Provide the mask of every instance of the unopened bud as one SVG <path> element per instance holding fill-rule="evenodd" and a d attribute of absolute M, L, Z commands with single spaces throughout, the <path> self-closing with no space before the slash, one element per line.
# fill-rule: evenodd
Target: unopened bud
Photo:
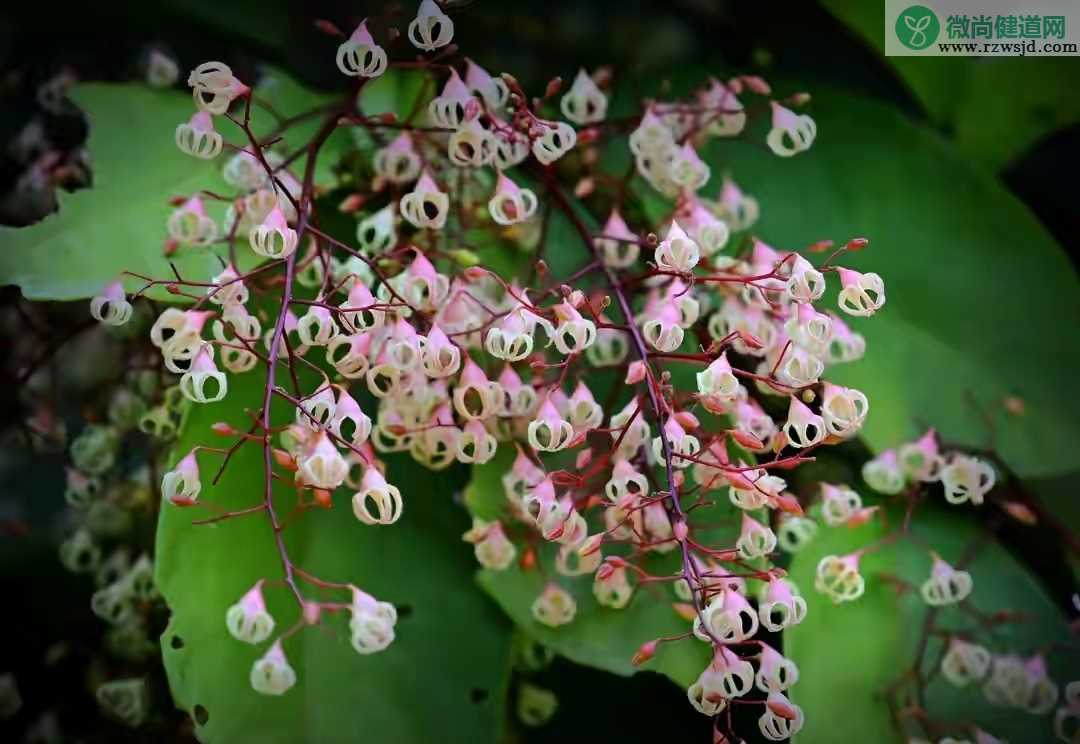
<path fill-rule="evenodd" d="M 592 459 L 593 453 L 592 448 L 587 448 L 578 453 L 575 462 L 575 466 L 578 470 L 582 470 L 588 466 Z"/>
<path fill-rule="evenodd" d="M 556 96 L 559 92 L 562 86 L 562 81 L 561 77 L 555 77 L 549 81 L 545 89 L 544 98 L 550 98 Z"/>
<path fill-rule="evenodd" d="M 304 603 L 303 608 L 303 620 L 308 625 L 316 625 L 320 622 L 321 612 L 321 606 L 318 602 L 309 601 Z"/>
<path fill-rule="evenodd" d="M 759 95 L 771 95 L 771 88 L 767 82 L 761 77 L 752 75 L 744 75 L 741 78 L 749 90 Z"/>
<path fill-rule="evenodd" d="M 820 240 L 809 246 L 807 250 L 811 253 L 822 253 L 834 247 L 834 241 L 830 240 Z"/>
<path fill-rule="evenodd" d="M 877 506 L 863 507 L 850 516 L 846 521 L 846 526 L 850 528 L 854 528 L 862 525 L 870 521 L 874 515 L 878 510 Z"/>
<path fill-rule="evenodd" d="M 458 249 L 447 252 L 451 259 L 461 266 L 466 267 L 474 266 L 479 263 L 480 259 L 476 253 L 470 250 L 464 249 Z"/>
<path fill-rule="evenodd" d="M 1026 407 L 1023 399 L 1016 396 L 1006 396 L 1003 400 L 1003 406 L 1008 413 L 1017 416 L 1024 415 Z"/>
<path fill-rule="evenodd" d="M 329 21 L 324 19 L 316 19 L 313 24 L 317 30 L 322 33 L 330 36 L 343 37 L 345 35 L 336 25 Z"/>
<path fill-rule="evenodd" d="M 673 603 L 672 607 L 676 614 L 687 622 L 692 622 L 695 618 L 697 613 L 693 605 L 686 603 Z"/>
<path fill-rule="evenodd" d="M 575 186 L 573 192 L 577 198 L 585 198 L 591 195 L 595 188 L 595 181 L 591 176 L 587 176 L 580 179 Z M 580 136 L 578 141 L 580 144 Z"/>
<path fill-rule="evenodd" d="M 631 661 L 633 666 L 639 666 L 651 660 L 655 655 L 659 642 L 658 640 L 652 640 L 643 644 L 634 654 Z"/>
<path fill-rule="evenodd" d="M 332 507 L 332 500 L 330 491 L 320 488 L 313 488 L 313 497 L 316 504 L 321 508 L 328 509 Z"/>
<path fill-rule="evenodd" d="M 166 291 L 172 294 L 180 294 L 181 290 L 179 286 L 175 283 L 170 283 L 165 286 Z"/>
<path fill-rule="evenodd" d="M 853 238 L 847 242 L 846 247 L 845 245 L 846 250 L 854 252 L 866 248 L 869 244 L 869 239 L 859 237 L 861 238 Z"/>
<path fill-rule="evenodd" d="M 688 526 L 685 520 L 680 519 L 673 524 L 673 534 L 676 540 L 681 543 L 686 541 L 688 534 Z"/>
<path fill-rule="evenodd" d="M 168 238 L 163 243 L 162 251 L 164 256 L 168 257 L 172 256 L 177 252 L 179 245 L 178 241 L 172 238 Z"/>
<path fill-rule="evenodd" d="M 646 366 L 644 362 L 640 360 L 636 360 L 628 365 L 627 374 L 625 380 L 625 384 L 629 385 L 633 385 L 638 383 L 645 379 L 646 375 Z"/>
<path fill-rule="evenodd" d="M 803 516 L 804 512 L 800 503 L 796 497 L 789 493 L 782 493 L 774 497 L 773 502 L 777 508 L 786 513 L 798 516 Z"/>
<path fill-rule="evenodd" d="M 546 275 L 548 272 L 548 267 L 545 261 L 540 259 L 535 262 L 535 270 L 538 275 Z"/>
<path fill-rule="evenodd" d="M 737 429 L 733 429 L 728 431 L 731 436 L 737 443 L 746 448 L 752 450 L 760 450 L 764 449 L 764 444 L 759 438 L 748 432 Z"/>
<path fill-rule="evenodd" d="M 760 349 L 764 348 L 764 344 L 754 335 L 744 331 L 740 330 L 737 332 L 740 339 L 745 345 L 753 349 Z"/>
<path fill-rule="evenodd" d="M 792 107 L 798 107 L 803 106 L 810 102 L 812 96 L 807 92 L 798 92 L 789 97 L 788 101 Z"/>
<path fill-rule="evenodd" d="M 522 570 L 527 572 L 532 570 L 536 567 L 537 558 L 535 550 L 532 546 L 530 546 L 524 550 L 519 561 L 519 565 Z"/>
<path fill-rule="evenodd" d="M 366 201 L 366 195 L 354 192 L 342 200 L 338 206 L 338 211 L 344 213 L 353 213 L 357 211 L 363 206 Z"/>
<path fill-rule="evenodd" d="M 1002 504 L 1002 508 L 1014 519 L 1025 525 L 1032 526 L 1038 523 L 1037 516 L 1029 507 L 1022 503 L 1014 501 L 1008 501 Z"/>
<path fill-rule="evenodd" d="M 490 273 L 482 267 L 473 266 L 465 269 L 463 273 L 466 279 L 471 282 L 482 280 Z"/>
<path fill-rule="evenodd" d="M 284 450 L 273 448 L 272 453 L 274 459 L 277 464 L 287 470 L 294 472 L 297 470 L 297 465 L 295 460 L 291 454 Z"/>
<path fill-rule="evenodd" d="M 675 413 L 674 417 L 683 429 L 688 431 L 692 431 L 696 429 L 700 426 L 700 422 L 696 416 L 690 411 L 683 410 Z"/>
<path fill-rule="evenodd" d="M 577 144 L 582 146 L 591 144 L 599 139 L 600 131 L 598 127 L 588 127 L 580 131 L 577 136 Z"/>
<path fill-rule="evenodd" d="M 222 421 L 213 423 L 210 428 L 213 433 L 220 436 L 232 436 L 239 433 L 236 429 L 226 422 Z"/>

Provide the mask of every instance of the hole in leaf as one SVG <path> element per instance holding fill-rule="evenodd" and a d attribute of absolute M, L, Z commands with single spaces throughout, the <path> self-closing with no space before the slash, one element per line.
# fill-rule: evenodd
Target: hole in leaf
<path fill-rule="evenodd" d="M 207 709 L 201 704 L 196 704 L 193 709 L 192 712 L 193 717 L 198 725 L 205 726 L 209 719 L 209 714 Z"/>
<path fill-rule="evenodd" d="M 488 690 L 481 688 L 472 688 L 470 691 L 470 700 L 474 703 L 478 704 L 487 700 L 489 696 Z"/>
<path fill-rule="evenodd" d="M 184 648 L 185 644 L 183 639 L 179 635 L 174 635 L 171 639 L 170 644 L 171 648 L 178 650 Z"/>
<path fill-rule="evenodd" d="M 405 603 L 403 604 L 397 605 L 396 609 L 398 614 L 398 619 L 401 620 L 410 617 L 413 611 L 413 607 L 409 604 Z"/>

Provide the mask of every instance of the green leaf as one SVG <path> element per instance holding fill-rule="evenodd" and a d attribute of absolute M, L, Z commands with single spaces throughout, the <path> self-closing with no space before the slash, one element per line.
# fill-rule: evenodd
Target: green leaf
<path fill-rule="evenodd" d="M 90 118 L 89 147 L 93 171 L 93 187 L 70 194 L 59 193 L 59 211 L 29 228 L 0 228 L 0 284 L 17 284 L 29 300 L 90 298 L 126 270 L 164 279 L 173 276 L 161 249 L 167 236 L 165 224 L 172 209 L 167 200 L 221 184 L 220 161 L 204 162 L 181 153 L 173 142 L 175 127 L 190 118 L 194 110 L 190 97 L 178 92 L 154 90 L 135 84 L 93 83 L 76 87 L 71 96 Z M 181 248 L 173 261 L 185 279 L 204 282 L 221 271 L 221 264 L 210 249 Z M 238 132 L 219 116 L 215 124 L 227 140 Z M 124 285 L 129 291 L 142 285 L 139 280 L 127 278 Z M 162 290 L 151 295 L 161 298 L 173 297 Z"/>
<path fill-rule="evenodd" d="M 878 522 L 856 529 L 823 527 L 813 542 L 794 557 L 790 575 L 809 603 L 805 622 L 785 632 L 785 652 L 800 668 L 800 679 L 792 698 L 803 708 L 807 721 L 798 741 L 802 744 L 842 741 L 902 741 L 902 737 L 892 726 L 886 700 L 880 693 L 911 666 L 927 609 L 917 591 L 900 596 L 881 574 L 888 573 L 918 587 L 929 575 L 931 559 L 926 549 L 905 540 L 863 557 L 860 570 L 867 582 L 866 594 L 854 602 L 835 605 L 813 589 L 816 564 L 825 555 L 843 555 L 872 542 L 883 534 Z M 1027 622 L 1000 624 L 987 636 L 972 617 L 956 607 L 940 609 L 934 621 L 937 627 L 951 631 L 977 631 L 973 639 L 996 653 L 1031 654 L 1056 641 L 1066 641 L 1069 634 L 1065 619 L 1034 577 L 993 540 L 984 542 L 965 567 L 975 582 L 968 602 L 986 614 L 1005 609 L 1027 612 Z M 1050 720 L 992 706 L 986 702 L 977 684 L 957 689 L 938 675 L 931 680 L 926 693 L 928 713 L 934 720 L 969 721 L 1000 738 L 1015 741 L 1050 741 Z M 978 538 L 978 528 L 963 514 L 931 511 L 925 506 L 915 517 L 912 530 L 919 540 L 955 566 Z M 1063 683 L 1076 677 L 1078 669 L 1072 654 L 1049 654 L 1050 676 Z M 930 672 L 943 651 L 943 641 L 935 636 L 928 644 L 922 671 Z"/>
<path fill-rule="evenodd" d="M 744 189 L 760 201 L 763 216 L 752 231 L 782 249 L 797 249 L 825 237 L 841 242 L 857 234 L 871 239 L 868 250 L 840 257 L 839 264 L 882 275 L 889 301 L 873 319 L 845 319 L 867 338 L 868 348 L 863 360 L 831 368 L 828 379 L 863 390 L 872 405 L 863 435 L 875 450 L 892 447 L 934 425 L 948 441 L 994 446 L 1011 466 L 1026 477 L 1072 471 L 1080 441 L 1080 398 L 1060 395 L 1080 376 L 1080 347 L 1061 342 L 1060 329 L 1080 326 L 1080 284 L 1064 253 L 1026 208 L 992 177 L 974 168 L 936 135 L 910 122 L 886 105 L 855 95 L 824 90 L 815 93 L 819 137 L 809 152 L 790 159 L 777 158 L 755 142 L 711 141 L 704 154 L 716 173 L 729 168 Z M 1023 415 L 1005 413 L 1000 402 L 1011 395 L 1025 402 Z M 822 304 L 836 302 L 831 291 Z M 987 417 L 994 421 L 993 443 Z"/>
<path fill-rule="evenodd" d="M 1080 121 L 1080 101 L 1072 93 L 1080 82 L 1080 70 L 1066 57 L 1010 57 L 990 58 L 893 56 L 885 59 L 923 107 L 933 123 L 951 131 L 960 150 L 993 169 L 1001 169 L 1046 135 Z M 825 7 L 879 53 L 884 51 L 884 5 L 856 0 L 824 0 Z"/>
<path fill-rule="evenodd" d="M 279 634 L 298 621 L 297 603 L 277 581 L 283 573 L 268 519 L 261 513 L 196 527 L 190 521 L 208 513 L 197 509 L 163 508 L 157 539 L 157 584 L 174 614 L 160 642 L 172 691 L 178 706 L 207 721 L 195 728 L 202 742 L 348 742 L 417 741 L 494 742 L 500 729 L 509 674 L 510 627 L 472 582 L 473 558 L 460 536 L 469 527 L 465 513 L 453 503 L 452 492 L 459 480 L 450 473 L 434 474 L 397 455 L 388 459 L 388 478 L 401 489 L 405 505 L 403 517 L 391 527 L 368 527 L 355 520 L 346 493 L 337 492 L 331 511 L 309 510 L 282 532 L 291 558 L 297 565 L 327 580 L 354 583 L 381 600 L 392 602 L 399 610 L 396 641 L 384 652 L 361 657 L 350 646 L 345 616 L 325 614 L 319 628 L 305 628 L 283 643 L 298 684 L 281 698 L 261 697 L 248 683 L 251 666 L 269 644 L 252 646 L 233 639 L 225 630 L 225 610 L 261 577 L 270 580 L 265 594 Z M 239 509 L 260 503 L 263 485 L 261 447 L 251 443 L 240 449 L 215 487 L 210 482 L 221 458 L 206 453 L 200 454 L 203 488 L 200 498 L 223 509 Z M 230 378 L 230 392 L 222 403 L 193 407 L 176 450 L 178 454 L 207 441 L 210 424 L 223 420 L 245 430 L 249 420 L 243 410 L 259 408 L 263 380 L 259 374 Z M 282 485 L 274 498 L 280 513 L 288 513 L 296 492 Z M 275 421 L 285 422 L 289 411 L 275 411 Z M 312 597 L 332 598 L 337 594 L 313 592 Z"/>
<path fill-rule="evenodd" d="M 525 633 L 572 661 L 622 675 L 630 675 L 637 671 L 630 660 L 643 643 L 664 636 L 674 636 L 687 632 L 689 623 L 675 613 L 671 603 L 677 602 L 669 583 L 661 583 L 639 589 L 628 607 L 618 610 L 601 606 L 592 594 L 592 574 L 574 577 L 557 576 L 554 572 L 555 547 L 549 544 L 540 545 L 538 562 L 541 566 L 525 572 L 516 564 L 504 571 L 480 570 L 478 582 Z M 505 517 L 507 503 L 500 477 L 510 468 L 514 455 L 513 448 L 504 444 L 491 462 L 473 468 L 473 477 L 466 490 L 465 501 L 472 513 L 487 520 Z M 683 687 L 691 685 L 708 662 L 708 646 L 695 640 L 685 640 L 661 645 L 655 658 L 642 668 L 664 674 Z M 568 625 L 552 628 L 535 621 L 530 606 L 544 588 L 546 574 L 574 596 L 577 606 L 575 618 Z M 651 557 L 646 569 L 655 575 L 675 573 L 678 561 L 675 554 Z"/>

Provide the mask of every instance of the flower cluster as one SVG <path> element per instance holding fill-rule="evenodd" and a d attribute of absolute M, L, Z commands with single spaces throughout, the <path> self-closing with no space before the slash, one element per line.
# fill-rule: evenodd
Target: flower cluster
<path fill-rule="evenodd" d="M 143 277 L 136 298 L 156 286 L 191 304 L 162 310 L 149 336 L 189 406 L 227 399 L 230 377 L 265 370 L 265 399 L 247 435 L 221 423 L 214 432 L 237 440 L 229 450 L 198 445 L 161 479 L 162 498 L 174 507 L 205 507 L 199 458 L 229 454 L 238 446 L 263 446 L 266 464 L 263 496 L 255 507 L 202 522 L 262 513 L 280 531 L 271 484 L 280 479 L 321 505 L 346 490 L 360 530 L 393 525 L 410 505 L 380 457 L 402 452 L 429 469 L 503 464 L 504 502 L 497 518 L 477 518 L 465 536 L 484 568 L 508 571 L 518 557 L 535 566 L 539 546 L 550 545 L 555 568 L 531 606 L 536 622 L 555 627 L 573 623 L 579 611 L 570 582 L 588 576 L 595 602 L 616 611 L 647 600 L 640 587 L 667 582 L 690 639 L 708 648 L 708 662 L 687 693 L 690 703 L 729 736 L 733 701 L 760 706 L 759 730 L 769 740 L 786 740 L 803 726 L 803 712 L 789 697 L 799 669 L 759 636 L 802 623 L 808 605 L 772 558 L 778 549 L 797 551 L 818 529 L 781 474 L 813 459 L 814 450 L 856 437 L 871 409 L 864 393 L 825 381 L 826 369 L 861 358 L 867 343 L 842 317 L 868 318 L 886 304 L 882 277 L 836 264 L 868 243 L 851 239 L 815 263 L 810 259 L 834 246 L 821 241 L 805 252 L 775 248 L 749 232 L 760 214 L 757 202 L 726 177 L 710 199 L 713 174 L 698 152 L 709 139 L 741 136 L 757 116 L 772 116 L 766 144 L 780 157 L 808 150 L 817 132 L 802 93 L 779 101 L 758 76 L 713 80 L 685 100 L 646 100 L 632 120 L 608 121 L 610 72 L 580 70 L 563 95 L 556 80 L 535 100 L 509 75 L 493 76 L 472 60 L 455 58 L 453 22 L 433 0 L 424 0 L 403 35 L 428 57 L 403 64 L 390 59 L 366 21 L 341 42 L 334 61 L 353 87 L 301 150 L 288 157 L 272 147 L 285 132 L 260 140 L 250 125 L 258 97 L 221 62 L 201 64 L 188 76 L 197 112 L 175 132 L 183 152 L 210 160 L 225 152 L 224 177 L 234 193 L 184 195 L 165 225 L 173 251 L 227 244 L 229 259 L 209 282 Z M 276 577 L 254 577 L 225 614 L 227 631 L 241 642 L 270 645 L 251 670 L 250 685 L 261 694 L 283 695 L 298 681 L 285 650 L 291 636 L 334 612 L 348 613 L 352 646 L 361 655 L 382 651 L 393 642 L 397 611 L 354 585 L 324 581 L 296 566 L 279 543 L 286 586 L 296 601 L 299 621 L 283 630 L 263 599 Z M 321 229 L 313 166 L 326 139 L 340 126 L 363 131 L 373 178 L 342 202 L 342 211 L 359 212 L 355 240 L 344 240 Z M 546 261 L 507 276 L 466 236 L 491 235 L 540 257 L 552 219 L 570 227 L 584 268 L 569 276 L 551 276 Z M 366 82 L 397 68 L 435 79 L 437 95 L 417 102 L 409 119 L 357 109 L 357 99 Z M 960 456 L 932 464 L 898 470 L 900 479 L 937 477 L 973 502 L 989 488 L 985 471 Z M 862 593 L 857 556 L 827 558 L 818 573 L 818 589 L 840 601 Z M 829 526 L 872 518 L 850 487 L 822 486 L 822 519 Z M 972 583 L 938 559 L 923 594 L 936 604 L 962 601 Z M 95 318 L 119 326 L 133 309 L 118 283 L 93 301 Z M 632 201 L 645 188 L 671 200 L 670 212 L 652 223 L 640 219 Z M 629 153 L 635 168 L 621 177 L 600 173 L 599 147 L 611 144 Z M 731 511 L 738 528 L 724 536 L 697 509 L 713 504 Z M 247 141 L 226 143 L 214 126 L 215 116 L 234 122 Z M 271 420 L 271 400 L 286 400 L 296 411 L 289 422 Z M 349 593 L 349 601 L 310 600 L 305 588 Z M 674 637 L 647 641 L 635 661 L 643 663 Z M 593 372 L 609 368 L 623 382 L 614 389 Z M 215 200 L 227 206 L 220 224 L 208 215 Z M 303 173 L 291 167 L 305 154 Z"/>

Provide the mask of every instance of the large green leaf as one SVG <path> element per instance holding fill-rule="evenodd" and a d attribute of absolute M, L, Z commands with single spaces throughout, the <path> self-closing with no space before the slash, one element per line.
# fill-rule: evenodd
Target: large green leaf
<path fill-rule="evenodd" d="M 634 674 L 631 658 L 643 643 L 664 636 L 680 635 L 688 630 L 688 623 L 674 612 L 672 603 L 677 602 L 668 583 L 656 584 L 639 590 L 626 608 L 617 610 L 601 606 L 592 594 L 592 574 L 565 578 L 554 573 L 554 547 L 541 545 L 538 566 L 526 571 L 516 564 L 504 571 L 480 570 L 479 582 L 525 633 L 573 661 L 623 675 Z M 505 516 L 505 497 L 501 479 L 513 460 L 512 448 L 504 444 L 494 460 L 482 466 L 474 466 L 472 480 L 466 490 L 466 504 L 475 515 L 488 520 Z M 685 688 L 695 680 L 708 661 L 707 645 L 692 639 L 663 645 L 646 668 L 666 675 Z M 572 623 L 553 629 L 533 619 L 530 606 L 543 589 L 547 579 L 553 580 L 573 595 L 578 606 Z M 649 561 L 648 570 L 656 575 L 675 573 L 678 563 L 675 553 Z"/>
<path fill-rule="evenodd" d="M 93 172 L 93 187 L 74 193 L 59 194 L 59 211 L 29 228 L 0 228 L 0 284 L 17 284 L 28 299 L 75 299 L 93 296 L 126 270 L 164 279 L 172 275 L 162 252 L 171 197 L 188 195 L 200 189 L 220 185 L 220 162 L 202 162 L 179 152 L 173 141 L 175 127 L 190 118 L 194 110 L 190 97 L 175 91 L 153 90 L 137 84 L 92 83 L 76 87 L 71 96 L 90 118 L 89 150 Z M 222 269 L 213 253 L 205 249 L 181 249 L 173 259 L 184 278 L 203 282 Z M 227 138 L 237 130 L 219 117 L 216 125 Z M 129 290 L 142 286 L 140 281 L 131 278 L 124 283 Z"/>
<path fill-rule="evenodd" d="M 883 534 L 879 525 L 856 528 L 824 528 L 808 547 L 795 556 L 790 573 L 809 603 L 805 622 L 785 633 L 786 652 L 800 667 L 800 680 L 792 697 L 806 712 L 806 725 L 799 737 L 800 744 L 842 741 L 903 741 L 892 725 L 883 690 L 911 666 L 927 608 L 916 592 L 900 596 L 882 576 L 887 573 L 919 587 L 929 574 L 931 559 L 926 549 L 905 540 L 863 557 L 860 568 L 867 582 L 866 593 L 857 601 L 837 606 L 813 590 L 816 565 L 824 555 L 843 555 L 871 543 Z M 1030 654 L 1069 637 L 1065 618 L 1031 575 L 993 540 L 985 542 L 965 568 L 973 576 L 974 588 L 969 601 L 981 611 L 1018 610 L 1029 616 L 1026 622 L 997 625 L 990 636 L 975 636 L 993 652 Z M 1013 741 L 1050 741 L 1050 720 L 991 706 L 983 697 L 977 684 L 958 690 L 938 675 L 932 679 L 926 694 L 928 713 L 934 719 L 972 722 L 999 737 Z M 929 505 L 916 514 L 912 532 L 924 544 L 955 565 L 978 538 L 977 529 L 963 514 L 935 512 Z M 935 626 L 950 631 L 976 631 L 979 623 L 958 608 L 946 608 L 936 613 Z M 1048 659 L 1052 676 L 1061 683 L 1074 679 L 1079 670 L 1073 655 L 1051 654 Z M 929 672 L 942 651 L 942 640 L 935 636 L 928 644 L 922 671 Z"/>
<path fill-rule="evenodd" d="M 78 86 L 71 95 L 90 118 L 90 136 L 87 145 L 92 161 L 93 185 L 74 194 L 60 193 L 60 211 L 27 228 L 0 228 L 0 284 L 17 284 L 28 299 L 75 299 L 93 296 L 125 270 L 160 279 L 171 278 L 170 260 L 185 280 L 205 281 L 220 272 L 222 265 L 217 256 L 228 254 L 224 245 L 210 249 L 183 247 L 170 259 L 163 255 L 167 219 L 172 210 L 168 199 L 207 189 L 220 193 L 231 193 L 220 174 L 227 153 L 208 163 L 180 153 L 173 141 L 176 125 L 189 119 L 194 110 L 191 98 L 182 92 L 154 90 L 138 84 L 92 83 Z M 286 117 L 329 104 L 335 98 L 310 91 L 279 71 L 271 70 L 259 85 L 257 94 Z M 333 134 L 320 158 L 315 183 L 332 184 L 332 165 L 351 143 L 345 130 Z M 317 116 L 287 128 L 279 149 L 302 147 L 322 122 Z M 215 117 L 215 126 L 228 143 L 243 144 L 243 133 L 224 117 Z M 254 131 L 263 136 L 276 127 L 271 114 L 256 107 L 253 113 Z M 238 247 L 241 266 L 254 265 L 255 259 L 241 236 Z M 220 221 L 224 209 L 220 202 L 206 201 L 209 214 Z M 128 290 L 138 289 L 145 283 L 130 277 L 123 281 Z M 149 294 L 159 299 L 177 299 L 160 288 Z M 292 168 L 298 174 L 304 159 Z"/>
<path fill-rule="evenodd" d="M 931 424 L 948 440 L 974 444 L 991 444 L 987 415 L 994 419 L 996 434 L 992 443 L 1010 465 L 1023 475 L 1047 475 L 1073 469 L 1080 440 L 1080 398 L 1061 394 L 1080 376 L 1080 348 L 1061 340 L 1062 329 L 1080 327 L 1080 283 L 1066 256 L 1028 210 L 993 178 L 970 165 L 938 136 L 912 123 L 886 105 L 851 94 L 822 90 L 815 93 L 819 137 L 810 151 L 792 159 L 777 158 L 756 143 L 712 140 L 705 153 L 716 174 L 727 168 L 762 205 L 762 217 L 753 232 L 782 249 L 796 249 L 823 238 L 843 241 L 857 234 L 870 238 L 870 249 L 840 258 L 842 264 L 883 276 L 889 301 L 873 319 L 848 319 L 869 341 L 865 359 L 829 370 L 829 379 L 864 390 L 872 408 L 863 434 L 874 449 L 893 447 Z M 1007 395 L 1024 401 L 1024 414 L 1006 414 L 1000 404 Z"/>
<path fill-rule="evenodd" d="M 887 61 L 925 109 L 932 122 L 951 131 L 961 151 L 995 169 L 1003 167 L 1043 137 L 1080 120 L 1080 100 L 1073 93 L 1080 82 L 1080 69 L 1066 57 L 997 57 L 985 58 L 892 56 Z M 822 0 L 825 7 L 881 54 L 884 50 L 884 4 L 854 0 Z"/>
<path fill-rule="evenodd" d="M 248 682 L 251 665 L 266 649 L 236 641 L 225 631 L 225 611 L 259 578 L 280 579 L 281 568 L 268 519 L 262 514 L 226 520 L 214 526 L 192 526 L 193 510 L 164 509 L 157 541 L 157 583 L 174 614 L 160 642 L 176 704 L 207 721 L 195 728 L 201 740 L 209 742 L 424 742 L 429 741 L 492 742 L 500 729 L 509 671 L 509 627 L 496 608 L 473 584 L 473 558 L 460 536 L 469 524 L 465 514 L 452 500 L 458 478 L 430 473 L 408 460 L 390 458 L 388 478 L 400 487 L 406 505 L 401 520 L 390 527 L 368 527 L 356 521 L 344 492 L 337 493 L 332 510 L 308 512 L 283 531 L 289 554 L 298 565 L 329 581 L 351 582 L 398 607 L 397 640 L 384 652 L 363 657 L 351 649 L 344 616 L 326 616 L 320 628 L 307 628 L 285 642 L 285 650 L 298 676 L 297 686 L 278 699 L 258 695 Z M 229 510 L 258 504 L 262 491 L 261 447 L 249 444 L 238 452 L 217 487 L 208 483 L 217 467 L 214 456 L 202 455 L 203 500 Z M 234 378 L 226 401 L 193 409 L 176 452 L 207 441 L 209 426 L 220 419 L 245 428 L 244 408 L 257 409 L 262 386 L 261 374 Z M 281 632 L 297 620 L 297 605 L 281 585 L 267 588 L 267 602 Z M 291 488 L 281 487 L 275 497 L 279 510 L 287 513 L 296 496 Z M 289 412 L 282 410 L 275 419 L 285 421 Z"/>

